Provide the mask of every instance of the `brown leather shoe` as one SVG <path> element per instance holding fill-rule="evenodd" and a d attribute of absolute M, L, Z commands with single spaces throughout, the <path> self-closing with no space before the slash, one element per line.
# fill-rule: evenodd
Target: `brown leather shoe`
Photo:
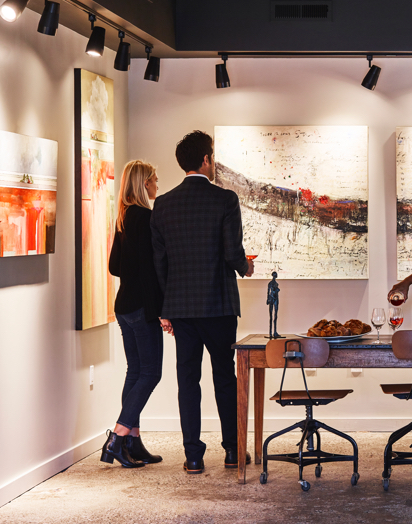
<path fill-rule="evenodd" d="M 202 458 L 201 460 L 191 461 L 186 460 L 184 463 L 184 468 L 188 474 L 199 474 L 203 473 L 204 469 L 204 462 Z"/>

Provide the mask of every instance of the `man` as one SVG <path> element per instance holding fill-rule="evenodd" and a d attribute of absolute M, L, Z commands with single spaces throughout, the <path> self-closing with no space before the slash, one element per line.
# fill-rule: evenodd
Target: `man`
<path fill-rule="evenodd" d="M 235 271 L 241 276 L 251 276 L 254 270 L 253 262 L 247 260 L 242 244 L 242 226 L 238 196 L 232 191 L 223 189 L 211 183 L 214 179 L 213 141 L 210 136 L 200 131 L 195 131 L 185 136 L 176 146 L 176 159 L 186 174 L 185 180 L 173 190 L 157 198 L 152 214 L 151 223 L 155 265 L 161 287 L 164 293 L 162 317 L 171 320 L 176 340 L 178 389 L 178 397 L 186 460 L 184 466 L 188 474 L 202 473 L 204 469 L 203 455 L 207 446 L 200 440 L 201 422 L 200 406 L 201 398 L 200 379 L 204 344 L 211 357 L 215 394 L 222 430 L 222 445 L 226 451 L 225 467 L 237 467 L 237 386 L 234 368 L 234 351 L 230 347 L 236 340 L 237 318 L 240 314 L 240 303 Z"/>

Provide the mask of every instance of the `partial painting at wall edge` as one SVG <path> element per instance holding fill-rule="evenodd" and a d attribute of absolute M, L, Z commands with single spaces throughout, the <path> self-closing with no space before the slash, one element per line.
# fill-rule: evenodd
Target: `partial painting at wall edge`
<path fill-rule="evenodd" d="M 368 279 L 369 266 L 368 227 L 368 128 L 364 126 L 216 126 L 215 134 L 216 183 L 222 187 L 235 191 L 239 197 L 242 212 L 243 240 L 246 254 L 257 256 L 255 260 L 255 273 L 252 278 L 270 279 L 272 271 L 276 271 L 280 279 Z"/>
<path fill-rule="evenodd" d="M 58 145 L 56 141 L 13 133 L 5 131 L 0 131 L 0 257 L 9 257 L 31 255 L 51 254 L 55 252 L 56 212 L 57 169 Z"/>
<path fill-rule="evenodd" d="M 397 276 L 398 280 L 402 280 L 412 273 L 412 127 L 396 127 L 396 175 L 397 197 Z"/>
<path fill-rule="evenodd" d="M 115 320 L 114 309 L 114 297 L 115 293 L 114 280 L 108 270 L 108 261 L 114 234 L 114 121 L 113 80 L 82 69 L 75 69 L 75 219 L 76 267 L 76 330 L 82 330 L 106 324 Z"/>

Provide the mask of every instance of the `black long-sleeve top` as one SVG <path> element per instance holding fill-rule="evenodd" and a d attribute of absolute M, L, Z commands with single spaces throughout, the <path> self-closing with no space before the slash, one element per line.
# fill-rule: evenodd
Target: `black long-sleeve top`
<path fill-rule="evenodd" d="M 163 298 L 157 278 L 154 266 L 150 224 L 151 210 L 133 204 L 128 208 L 125 215 L 123 232 L 116 231 L 109 261 L 109 270 L 111 274 L 120 277 L 120 285 L 115 302 L 115 312 L 119 314 L 128 314 L 144 306 L 146 320 L 149 321 L 157 318 L 161 315 L 161 311 Z"/>

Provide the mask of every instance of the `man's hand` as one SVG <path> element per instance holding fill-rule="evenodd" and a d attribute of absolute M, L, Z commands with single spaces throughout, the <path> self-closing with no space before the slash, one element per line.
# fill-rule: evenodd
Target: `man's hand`
<path fill-rule="evenodd" d="M 253 275 L 254 271 L 254 264 L 253 260 L 248 260 L 248 270 L 245 275 L 245 276 L 250 277 Z"/>
<path fill-rule="evenodd" d="M 411 285 L 412 281 L 412 275 L 410 275 L 402 281 L 397 284 L 395 284 L 389 292 L 388 295 L 388 300 L 389 302 L 390 295 L 394 292 L 399 291 L 403 293 L 405 297 L 405 301 L 407 300 L 408 296 L 409 286 Z"/>
<path fill-rule="evenodd" d="M 168 333 L 174 336 L 174 333 L 171 321 L 167 319 L 164 319 L 160 318 L 160 321 L 163 331 Z"/>

